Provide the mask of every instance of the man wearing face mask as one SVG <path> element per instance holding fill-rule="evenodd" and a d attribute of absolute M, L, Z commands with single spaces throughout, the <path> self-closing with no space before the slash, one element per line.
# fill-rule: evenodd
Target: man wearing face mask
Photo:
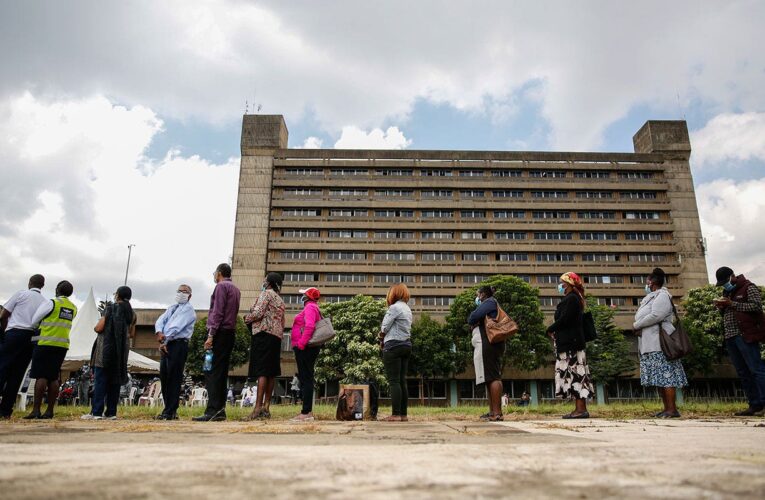
<path fill-rule="evenodd" d="M 741 275 L 736 275 L 730 267 L 721 267 L 716 272 L 716 286 L 723 287 L 723 297 L 714 301 L 714 305 L 720 310 L 723 319 L 725 347 L 741 381 L 742 387 L 748 399 L 749 406 L 746 410 L 736 413 L 735 416 L 747 416 L 762 415 L 765 408 L 765 363 L 762 359 L 760 345 L 765 339 L 765 317 L 763 313 L 762 296 L 758 287 Z"/>
<path fill-rule="evenodd" d="M 160 379 L 165 406 L 163 412 L 155 418 L 159 420 L 176 420 L 179 403 L 184 368 L 187 357 L 189 340 L 192 335 L 196 319 L 195 311 L 190 302 L 192 291 L 190 286 L 183 284 L 178 287 L 175 299 L 176 303 L 171 306 L 160 316 L 155 325 L 156 336 L 161 354 L 160 369 Z"/>

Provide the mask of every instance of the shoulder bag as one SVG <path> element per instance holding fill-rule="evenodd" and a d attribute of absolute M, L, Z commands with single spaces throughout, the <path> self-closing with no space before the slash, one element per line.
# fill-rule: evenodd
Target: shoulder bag
<path fill-rule="evenodd" d="M 333 339 L 336 335 L 331 321 L 331 317 L 323 317 L 315 324 L 315 329 L 311 338 L 306 345 L 312 347 L 316 347 L 321 346 Z"/>
<path fill-rule="evenodd" d="M 670 336 L 660 325 L 660 345 L 662 351 L 668 360 L 673 360 L 680 359 L 693 351 L 693 346 L 690 339 L 681 322 L 673 302 L 672 306 L 675 323 L 675 330 Z"/>
<path fill-rule="evenodd" d="M 484 318 L 486 333 L 489 342 L 493 344 L 502 342 L 510 338 L 517 333 L 519 329 L 517 323 L 511 318 L 507 314 L 497 303 L 497 314 L 495 319 L 490 318 L 488 315 Z"/>

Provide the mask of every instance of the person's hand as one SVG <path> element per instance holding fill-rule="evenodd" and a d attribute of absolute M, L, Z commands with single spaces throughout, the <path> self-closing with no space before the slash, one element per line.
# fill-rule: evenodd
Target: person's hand
<path fill-rule="evenodd" d="M 723 309 L 732 306 L 732 301 L 729 297 L 725 297 L 720 299 L 716 299 L 714 302 L 715 304 L 718 308 Z"/>
<path fill-rule="evenodd" d="M 213 348 L 213 341 L 214 337 L 208 336 L 204 344 L 205 351 Z"/>
<path fill-rule="evenodd" d="M 165 334 L 164 336 L 163 332 L 156 332 L 157 341 L 161 344 L 164 343 L 165 339 Z"/>
<path fill-rule="evenodd" d="M 170 353 L 168 353 L 167 345 L 163 344 L 159 346 L 159 350 L 162 355 L 166 355 Z"/>
<path fill-rule="evenodd" d="M 549 336 L 551 340 L 554 340 L 555 338 L 555 333 L 551 331 L 546 332 L 548 336 Z"/>
<path fill-rule="evenodd" d="M 636 336 L 641 337 L 642 335 L 642 329 L 633 329 L 633 334 Z"/>

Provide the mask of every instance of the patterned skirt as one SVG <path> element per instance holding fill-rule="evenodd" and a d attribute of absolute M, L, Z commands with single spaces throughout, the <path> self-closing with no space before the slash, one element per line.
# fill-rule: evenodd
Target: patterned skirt
<path fill-rule="evenodd" d="M 660 351 L 640 354 L 640 369 L 641 385 L 645 386 L 666 387 L 683 387 L 688 385 L 687 378 L 680 360 L 668 360 L 665 355 Z"/>
<path fill-rule="evenodd" d="M 594 390 L 593 385 L 590 379 L 590 372 L 586 360 L 586 355 L 584 350 L 574 351 L 557 353 L 555 368 L 555 383 L 556 397 L 567 399 L 586 399 L 592 397 Z"/>

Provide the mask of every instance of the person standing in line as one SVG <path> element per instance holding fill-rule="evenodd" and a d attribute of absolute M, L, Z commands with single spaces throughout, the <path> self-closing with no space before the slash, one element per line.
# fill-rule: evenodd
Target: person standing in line
<path fill-rule="evenodd" d="M 382 420 L 389 422 L 397 422 L 408 421 L 408 390 L 406 378 L 412 350 L 411 334 L 412 318 L 412 313 L 408 303 L 410 299 L 410 292 L 405 284 L 399 283 L 389 289 L 386 299 L 388 309 L 382 321 L 381 329 L 383 357 L 383 362 L 390 389 L 392 404 L 392 415 Z"/>
<path fill-rule="evenodd" d="M 285 324 L 285 305 L 280 295 L 282 283 L 282 275 L 272 272 L 267 275 L 263 283 L 261 292 L 257 299 L 244 319 L 252 332 L 248 379 L 257 381 L 257 394 L 255 404 L 249 419 L 267 419 L 271 417 L 270 408 L 276 377 L 281 375 L 280 356 Z"/>
<path fill-rule="evenodd" d="M 664 285 L 666 280 L 665 272 L 658 267 L 646 278 L 645 294 L 635 315 L 633 330 L 638 337 L 638 344 L 640 355 L 640 366 L 641 384 L 646 387 L 655 386 L 662 398 L 663 410 L 653 415 L 658 418 L 677 418 L 681 416 L 676 407 L 676 388 L 689 385 L 680 359 L 668 360 L 661 348 L 659 331 L 663 330 L 670 335 L 676 331 L 672 321 L 674 315 L 671 295 Z"/>
<path fill-rule="evenodd" d="M 69 337 L 73 321 L 77 313 L 77 307 L 68 299 L 73 293 L 73 285 L 67 281 L 61 281 L 56 287 L 56 298 L 40 305 L 33 318 L 33 322 L 39 325 L 39 336 L 32 338 L 38 342 L 34 349 L 30 375 L 35 381 L 33 411 L 24 419 L 52 419 L 55 405 L 59 393 L 61 368 L 70 344 Z M 40 413 L 43 397 L 47 392 L 47 408 L 44 414 Z"/>
<path fill-rule="evenodd" d="M 116 420 L 117 407 L 119 402 L 120 387 L 128 381 L 127 367 L 129 352 L 129 342 L 135 335 L 136 316 L 130 304 L 132 296 L 132 290 L 126 286 L 120 286 L 114 296 L 114 303 L 107 306 L 102 317 L 94 328 L 97 335 L 93 350 L 94 381 L 95 379 L 91 413 L 82 416 L 82 420 L 99 420 L 103 418 L 111 420 Z"/>
<path fill-rule="evenodd" d="M 765 341 L 765 316 L 763 312 L 762 295 L 759 288 L 742 274 L 737 276 L 730 267 L 721 267 L 716 272 L 716 286 L 723 287 L 723 297 L 713 302 L 723 317 L 725 347 L 741 381 L 742 387 L 748 399 L 748 408 L 734 414 L 743 417 L 761 415 L 765 412 L 765 364 L 761 355 L 761 342 Z"/>
<path fill-rule="evenodd" d="M 585 306 L 585 292 L 581 278 L 576 273 L 568 272 L 561 276 L 557 291 L 564 297 L 557 306 L 554 317 L 555 321 L 547 329 L 547 333 L 553 340 L 556 353 L 555 375 L 556 397 L 575 400 L 575 410 L 569 414 L 563 416 L 564 419 L 586 419 L 590 416 L 586 406 L 586 401 L 594 392 L 586 359 L 583 325 L 583 317 Z"/>
<path fill-rule="evenodd" d="M 160 377 L 162 394 L 165 406 L 161 414 L 155 418 L 159 420 L 178 420 L 177 411 L 180 403 L 181 389 L 183 381 L 183 373 L 187 357 L 189 340 L 192 336 L 196 319 L 196 313 L 190 302 L 192 291 L 190 286 L 181 283 L 177 290 L 175 298 L 176 303 L 169 307 L 156 321 L 155 330 L 161 356 L 160 365 Z"/>
<path fill-rule="evenodd" d="M 34 351 L 33 337 L 37 326 L 33 321 L 33 317 L 39 307 L 48 301 L 40 293 L 46 281 L 42 275 L 36 274 L 29 278 L 27 290 L 17 292 L 3 305 L 3 310 L 0 314 L 0 333 L 3 339 L 0 349 L 0 391 L 2 398 L 0 405 L 0 419 L 7 419 L 11 416 L 18 392 L 21 386 Z"/>
<path fill-rule="evenodd" d="M 494 297 L 495 289 L 485 285 L 478 288 L 475 301 L 477 307 L 470 315 L 467 322 L 473 329 L 473 338 L 471 342 L 474 347 L 474 359 L 476 375 L 476 384 L 485 383 L 486 391 L 489 402 L 489 412 L 479 417 L 485 421 L 503 421 L 501 402 L 501 397 L 503 388 L 502 381 L 502 360 L 505 350 L 505 341 L 490 344 L 486 331 L 485 324 L 485 317 L 496 318 L 498 313 L 498 303 Z"/>
<path fill-rule="evenodd" d="M 292 404 L 296 404 L 299 398 L 300 394 L 300 385 L 299 378 L 297 373 L 295 373 L 290 383 L 290 387 L 292 399 Z M 294 321 L 293 326 L 294 328 Z"/>
<path fill-rule="evenodd" d="M 298 291 L 304 295 L 300 298 L 304 305 L 303 310 L 295 316 L 292 326 L 291 341 L 298 369 L 298 385 L 302 402 L 301 413 L 291 420 L 296 422 L 313 421 L 314 417 L 312 412 L 315 381 L 314 375 L 316 362 L 321 348 L 320 346 L 307 346 L 315 330 L 316 325 L 322 317 L 317 304 L 321 294 L 318 288 L 312 287 Z"/>
<path fill-rule="evenodd" d="M 204 345 L 205 350 L 212 350 L 213 357 L 211 370 L 205 373 L 205 386 L 208 392 L 208 402 L 204 414 L 193 418 L 194 421 L 221 421 L 226 420 L 226 403 L 227 381 L 231 355 L 235 341 L 235 332 L 240 302 L 240 291 L 233 283 L 231 279 L 232 270 L 228 264 L 222 263 L 216 269 L 213 275 L 216 285 L 212 295 L 207 323 L 208 335 Z"/>

